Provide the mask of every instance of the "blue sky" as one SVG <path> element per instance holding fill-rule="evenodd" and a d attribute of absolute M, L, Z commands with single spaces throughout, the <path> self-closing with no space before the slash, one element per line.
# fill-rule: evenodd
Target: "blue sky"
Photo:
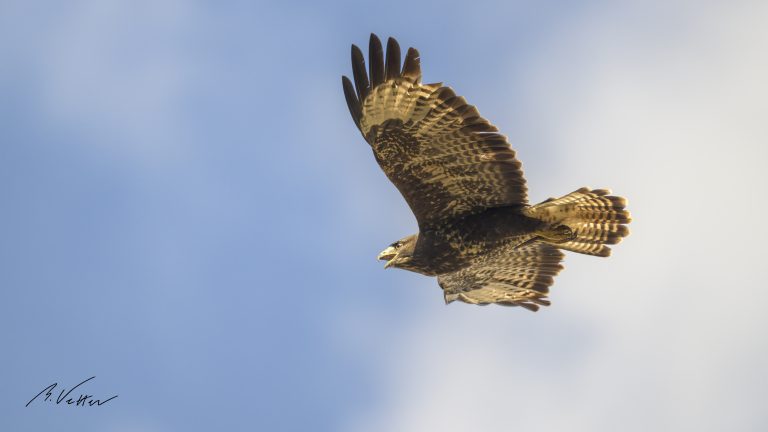
<path fill-rule="evenodd" d="M 196 431 L 217 430 L 415 431 L 424 430 L 764 430 L 768 425 L 763 402 L 768 398 L 768 327 L 763 218 L 766 152 L 768 7 L 759 2 L 708 3 L 694 2 L 363 2 L 293 3 L 145 1 L 11 2 L 0 3 L 0 339 L 4 353 L 0 416 L 2 430 Z M 370 31 L 420 49 L 425 82 L 443 81 L 465 97 L 508 136 L 523 162 L 534 202 L 584 186 L 607 187 L 629 198 L 633 233 L 608 260 L 569 254 L 552 292 L 553 307 L 535 314 L 515 309 L 444 304 L 434 279 L 382 267 L 374 257 L 385 245 L 417 230 L 411 212 L 380 170 L 350 119 L 341 90 L 339 75 L 350 74 L 349 43 L 366 46 Z M 95 374 L 89 393 L 120 396 L 103 407 L 79 408 L 25 403 L 49 383 L 71 386 Z"/>

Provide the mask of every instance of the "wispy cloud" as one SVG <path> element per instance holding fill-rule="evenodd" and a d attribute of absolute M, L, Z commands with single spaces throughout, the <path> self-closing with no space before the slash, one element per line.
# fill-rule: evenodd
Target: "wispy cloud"
<path fill-rule="evenodd" d="M 184 133 L 180 118 L 185 102 L 183 98 L 202 71 L 191 54 L 190 31 L 195 20 L 195 8 L 183 2 L 161 2 L 79 1 L 62 8 L 50 7 L 42 10 L 29 5 L 12 7 L 5 31 L 24 48 L 13 51 L 13 61 L 7 64 L 16 87 L 26 92 L 28 98 L 36 103 L 35 107 L 41 125 L 48 123 L 88 138 L 83 140 L 130 158 L 137 158 L 145 162 L 161 160 L 182 150 Z"/>

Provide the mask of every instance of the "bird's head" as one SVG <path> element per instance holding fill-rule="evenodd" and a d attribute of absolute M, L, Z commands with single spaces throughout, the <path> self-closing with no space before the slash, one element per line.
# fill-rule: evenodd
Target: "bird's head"
<path fill-rule="evenodd" d="M 415 234 L 399 240 L 393 243 L 384 250 L 378 255 L 378 259 L 387 261 L 384 268 L 394 267 L 399 268 L 408 268 L 408 265 L 412 260 L 418 235 Z"/>

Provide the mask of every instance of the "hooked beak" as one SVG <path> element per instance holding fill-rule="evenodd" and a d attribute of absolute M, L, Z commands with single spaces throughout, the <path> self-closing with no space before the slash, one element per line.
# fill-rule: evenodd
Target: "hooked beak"
<path fill-rule="evenodd" d="M 396 251 L 394 247 L 390 246 L 380 253 L 377 258 L 379 260 L 388 260 L 384 267 L 385 269 L 389 267 L 394 263 L 394 259 L 397 255 Z"/>

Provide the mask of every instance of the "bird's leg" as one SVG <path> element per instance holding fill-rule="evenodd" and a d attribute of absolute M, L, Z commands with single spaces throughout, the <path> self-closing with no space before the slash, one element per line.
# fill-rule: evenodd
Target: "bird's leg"
<path fill-rule="evenodd" d="M 576 235 L 574 231 L 569 227 L 565 225 L 559 225 L 555 226 L 546 228 L 536 233 L 545 240 L 549 242 L 556 243 L 563 243 L 575 239 Z"/>

